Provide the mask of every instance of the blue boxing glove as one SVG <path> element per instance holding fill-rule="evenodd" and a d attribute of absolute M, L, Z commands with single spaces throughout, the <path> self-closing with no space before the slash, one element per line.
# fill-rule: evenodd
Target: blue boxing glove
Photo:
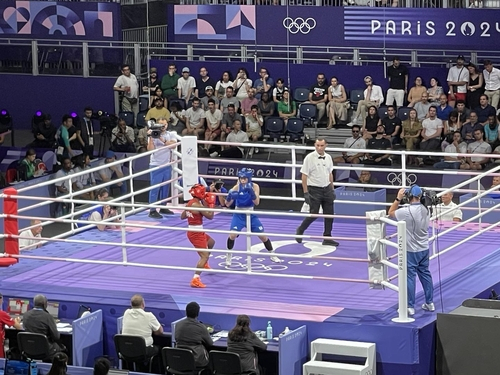
<path fill-rule="evenodd" d="M 254 200 L 256 199 L 256 195 L 254 190 L 253 187 L 253 183 L 248 183 L 244 185 L 243 190 L 249 194 L 252 200 Z"/>
<path fill-rule="evenodd" d="M 231 190 L 230 192 L 229 190 L 228 196 L 227 194 L 226 201 L 227 201 L 231 202 L 236 200 L 238 196 L 238 192 L 236 191 Z"/>

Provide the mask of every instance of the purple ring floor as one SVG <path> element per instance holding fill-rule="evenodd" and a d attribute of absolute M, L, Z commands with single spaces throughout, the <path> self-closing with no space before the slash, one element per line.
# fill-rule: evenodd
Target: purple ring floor
<path fill-rule="evenodd" d="M 272 263 L 268 258 L 254 254 L 253 263 L 266 273 L 288 273 L 311 276 L 307 279 L 277 278 L 247 275 L 245 268 L 237 262 L 230 268 L 241 271 L 234 274 L 203 273 L 202 280 L 208 287 L 204 289 L 192 289 L 189 284 L 193 271 L 145 268 L 130 266 L 101 265 L 28 259 L 22 259 L 18 265 L 2 270 L 0 280 L 3 289 L 49 293 L 108 298 L 128 298 L 135 292 L 160 296 L 168 294 L 180 306 L 195 298 L 208 312 L 236 314 L 243 313 L 255 316 L 283 318 L 320 322 L 336 318 L 393 314 L 397 304 L 397 293 L 391 290 L 370 290 L 368 284 L 330 281 L 320 277 L 368 278 L 367 263 L 296 259 L 287 258 L 282 264 Z M 441 288 L 435 299 L 439 311 L 450 311 L 457 307 L 464 299 L 475 296 L 497 282 L 499 278 L 488 265 L 491 259 L 498 259 L 497 233 L 493 231 L 482 235 L 432 261 L 431 268 L 435 284 Z M 121 261 L 122 248 L 117 246 L 97 246 L 85 244 L 49 243 L 29 254 L 70 258 Z M 318 248 L 319 243 L 313 240 L 298 244 L 294 241 L 294 232 L 300 221 L 293 219 L 260 216 L 266 232 L 288 234 L 291 238 L 272 238 L 277 254 L 306 254 L 313 248 Z M 127 253 L 130 262 L 187 267 L 195 267 L 198 257 L 195 251 L 128 248 Z M 191 247 L 183 231 L 138 228 L 127 230 L 127 241 L 145 244 Z M 366 242 L 341 239 L 339 248 L 322 247 L 331 256 L 355 258 L 366 258 Z M 366 237 L 365 222 L 351 223 L 335 222 L 333 235 L 348 238 Z M 120 231 L 101 231 L 94 229 L 71 237 L 77 239 L 120 242 Z M 158 221 L 148 218 L 146 212 L 128 218 L 135 223 L 146 222 L 185 228 L 186 224 L 177 214 Z M 467 229 L 458 230 L 439 239 L 438 247 L 442 249 L 471 233 L 477 227 L 469 225 Z M 231 215 L 221 214 L 205 224 L 206 229 L 228 229 Z M 211 256 L 210 264 L 213 269 L 224 269 L 225 254 Z M 323 220 L 317 220 L 305 234 L 322 235 Z M 223 234 L 213 234 L 216 249 L 224 249 L 227 237 Z M 235 250 L 244 250 L 246 242 L 245 235 L 236 240 Z M 442 291 L 447 288 L 454 290 L 443 297 Z M 252 239 L 252 246 L 261 242 L 256 237 Z M 421 288 L 417 282 L 417 296 L 421 295 Z M 467 277 L 474 277 L 472 284 Z M 482 272 L 466 272 L 478 269 Z M 389 249 L 392 255 L 396 249 Z"/>

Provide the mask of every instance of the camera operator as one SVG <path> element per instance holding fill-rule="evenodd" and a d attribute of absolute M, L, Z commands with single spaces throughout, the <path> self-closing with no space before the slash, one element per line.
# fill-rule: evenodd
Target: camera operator
<path fill-rule="evenodd" d="M 170 183 L 162 185 L 161 187 L 155 186 L 161 183 L 171 180 L 171 165 L 167 165 L 171 160 L 171 148 L 163 147 L 177 143 L 175 135 L 167 131 L 168 125 L 168 121 L 165 117 L 160 117 L 154 126 L 148 130 L 148 138 L 147 151 L 160 149 L 150 155 L 150 168 L 161 166 L 161 168 L 150 172 L 150 185 L 154 187 L 149 191 L 149 203 L 152 204 L 156 203 L 160 200 L 164 200 L 169 197 Z M 157 219 L 161 219 L 162 215 L 154 208 L 150 209 L 149 217 Z M 173 212 L 167 208 L 163 208 L 159 211 L 164 214 L 173 214 Z M 159 132 L 158 137 L 155 135 Z"/>
<path fill-rule="evenodd" d="M 112 131 L 111 139 L 112 147 L 113 151 L 118 152 L 136 152 L 134 141 L 135 141 L 135 136 L 134 131 L 132 127 L 127 126 L 125 120 L 120 119 L 116 127 Z"/>
<path fill-rule="evenodd" d="M 416 274 L 418 276 L 423 288 L 426 302 L 422 305 L 422 309 L 429 311 L 434 311 L 435 309 L 433 302 L 433 283 L 431 274 L 429 270 L 429 245 L 428 232 L 430 216 L 428 208 L 420 202 L 424 191 L 418 185 L 414 185 L 408 189 L 403 188 L 398 191 L 396 199 L 392 204 L 389 210 L 389 216 L 398 220 L 406 222 L 407 252 L 407 284 L 408 306 L 408 315 L 415 315 L 415 284 Z M 410 202 L 400 207 L 400 203 L 405 198 Z"/>
<path fill-rule="evenodd" d="M 225 207 L 226 198 L 225 198 L 228 192 L 228 191 L 224 186 L 224 182 L 222 179 L 218 179 L 214 181 L 213 181 L 211 185 L 205 189 L 207 190 L 205 191 L 217 194 L 216 197 L 215 206 L 218 207 Z"/>
<path fill-rule="evenodd" d="M 84 116 L 81 121 L 78 125 L 77 130 L 77 136 L 78 140 L 82 146 L 83 152 L 88 155 L 89 155 L 92 160 L 94 157 L 94 131 L 92 119 L 93 117 L 93 109 L 90 107 L 85 107 L 84 112 Z"/>

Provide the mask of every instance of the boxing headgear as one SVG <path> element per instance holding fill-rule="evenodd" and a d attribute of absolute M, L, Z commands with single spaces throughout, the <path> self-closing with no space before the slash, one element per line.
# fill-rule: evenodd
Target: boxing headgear
<path fill-rule="evenodd" d="M 252 182 L 253 170 L 249 168 L 243 168 L 238 171 L 238 178 L 246 178 L 248 179 L 248 183 L 250 183 Z"/>
<path fill-rule="evenodd" d="M 192 196 L 201 200 L 205 198 L 206 190 L 204 186 L 200 184 L 197 184 L 193 185 L 189 191 L 189 192 Z"/>

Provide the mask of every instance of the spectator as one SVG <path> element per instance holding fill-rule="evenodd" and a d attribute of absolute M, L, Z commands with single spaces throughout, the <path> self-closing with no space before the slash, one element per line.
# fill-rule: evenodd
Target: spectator
<path fill-rule="evenodd" d="M 393 64 L 387 68 L 387 76 L 389 80 L 389 88 L 387 92 L 386 106 L 393 105 L 395 100 L 397 107 L 402 107 L 404 99 L 405 93 L 407 92 L 408 82 L 408 70 L 405 65 L 401 65 L 399 56 L 393 56 Z"/>
<path fill-rule="evenodd" d="M 234 90 L 232 86 L 230 86 L 226 88 L 226 96 L 221 100 L 220 105 L 220 109 L 223 113 L 223 114 L 227 113 L 227 109 L 230 104 L 232 104 L 234 108 L 235 108 L 237 112 L 241 112 L 240 109 L 240 103 L 238 99 L 233 96 Z"/>
<path fill-rule="evenodd" d="M 459 55 L 457 58 L 457 62 L 455 66 L 451 67 L 448 72 L 447 81 L 449 88 L 448 97 L 448 101 L 449 105 L 453 108 L 455 106 L 455 102 L 462 99 L 465 103 L 467 90 L 467 85 L 469 82 L 469 71 L 465 68 L 464 63 L 465 60 L 463 55 Z"/>
<path fill-rule="evenodd" d="M 182 131 L 182 135 L 194 135 L 199 138 L 205 131 L 205 112 L 200 107 L 200 99 L 196 97 L 192 99 L 192 107 L 188 108 L 185 114 L 186 124 L 186 128 Z"/>
<path fill-rule="evenodd" d="M 170 117 L 168 121 L 169 123 L 169 127 L 170 131 L 175 131 L 177 134 L 181 134 L 182 132 L 185 128 L 186 121 L 185 114 L 185 110 L 181 109 L 178 103 L 175 102 L 171 104 L 170 109 L 171 110 Z"/>
<path fill-rule="evenodd" d="M 262 115 L 264 122 L 269 117 L 274 116 L 275 104 L 271 99 L 268 92 L 264 92 L 261 96 L 261 100 L 257 103 L 259 113 Z"/>
<path fill-rule="evenodd" d="M 330 86 L 328 89 L 328 103 L 326 107 L 329 119 L 327 129 L 331 129 L 335 125 L 337 119 L 344 122 L 347 118 L 347 111 L 348 107 L 347 96 L 344 86 L 342 84 L 338 83 L 338 79 L 336 77 L 332 77 Z"/>
<path fill-rule="evenodd" d="M 228 71 L 224 71 L 219 81 L 216 83 L 215 88 L 215 92 L 220 102 L 224 97 L 226 95 L 226 91 L 227 87 L 232 87 L 233 83 L 232 74 Z"/>
<path fill-rule="evenodd" d="M 248 142 L 249 139 L 247 133 L 241 130 L 241 120 L 235 119 L 232 124 L 232 131 L 228 134 L 226 138 L 226 142 L 237 143 L 241 143 Z M 240 146 L 223 146 L 222 152 L 214 152 L 210 154 L 211 157 L 215 157 L 220 156 L 224 158 L 243 158 L 244 154 L 244 148 Z"/>
<path fill-rule="evenodd" d="M 485 126 L 488 122 L 488 116 L 492 116 L 496 117 L 496 109 L 488 103 L 488 99 L 487 95 L 484 94 L 480 96 L 479 101 L 480 105 L 476 107 L 475 106 L 475 111 L 478 117 L 478 121 L 481 125 Z"/>
<path fill-rule="evenodd" d="M 56 146 L 56 136 L 57 130 L 52 123 L 50 114 L 44 114 L 42 117 L 42 122 L 34 125 L 33 132 L 35 139 L 31 144 L 26 147 L 34 148 L 50 148 L 54 149 Z"/>
<path fill-rule="evenodd" d="M 94 367 L 93 375 L 107 375 L 111 367 L 111 363 L 110 362 L 107 358 L 101 357 L 95 360 Z"/>
<path fill-rule="evenodd" d="M 447 96 L 443 93 L 440 97 L 439 102 L 439 106 L 436 106 L 436 110 L 437 110 L 436 114 L 437 118 L 441 120 L 442 120 L 444 124 L 448 119 L 449 118 L 449 114 L 453 111 L 453 108 L 448 105 L 447 102 Z"/>
<path fill-rule="evenodd" d="M 456 109 L 459 115 L 460 123 L 463 124 L 466 122 L 470 115 L 470 111 L 465 105 L 465 101 L 461 100 L 457 100 L 456 105 Z"/>
<path fill-rule="evenodd" d="M 463 215 L 461 209 L 457 207 L 458 205 L 452 201 L 453 196 L 453 192 L 447 192 L 441 196 L 442 202 L 436 206 L 435 216 L 436 216 L 438 221 L 448 221 L 461 222 Z"/>
<path fill-rule="evenodd" d="M 20 250 L 32 250 L 41 247 L 42 245 L 40 238 L 43 230 L 40 220 L 33 219 L 29 221 L 31 229 L 27 229 L 21 232 L 19 236 L 24 237 L 28 237 L 30 238 L 19 239 L 19 246 Z"/>
<path fill-rule="evenodd" d="M 445 154 L 456 153 L 466 154 L 467 150 L 467 144 L 462 141 L 461 133 L 459 131 L 455 131 L 452 138 L 452 142 L 445 147 L 444 153 L 445 153 L 444 157 L 441 161 L 434 164 L 433 167 L 436 169 L 459 169 L 462 164 L 465 163 L 465 156 L 449 156 Z"/>
<path fill-rule="evenodd" d="M 428 95 L 427 93 L 423 93 L 421 97 L 421 100 L 414 105 L 414 107 L 417 112 L 417 118 L 421 121 L 428 117 L 429 109 L 432 105 L 428 100 Z"/>
<path fill-rule="evenodd" d="M 363 150 L 366 149 L 366 143 L 365 139 L 361 136 L 360 129 L 359 125 L 353 125 L 352 130 L 352 136 L 346 139 L 344 142 L 343 148 L 347 149 L 351 149 L 354 151 L 346 151 L 342 152 L 342 156 L 334 158 L 333 161 L 335 163 L 342 163 L 359 164 L 361 159 L 364 154 Z M 359 149 L 361 151 L 355 151 Z"/>
<path fill-rule="evenodd" d="M 366 76 L 364 79 L 365 84 L 367 87 L 364 91 L 364 99 L 359 101 L 356 112 L 353 118 L 352 122 L 348 123 L 347 126 L 352 126 L 357 122 L 360 115 L 363 123 L 366 116 L 367 110 L 370 106 L 374 106 L 378 108 L 384 99 L 382 90 L 380 86 L 373 84 L 373 80 L 371 76 Z"/>
<path fill-rule="evenodd" d="M 479 72 L 476 65 L 470 62 L 467 67 L 469 74 L 469 80 L 467 86 L 467 91 L 466 96 L 467 106 L 472 109 L 477 108 L 480 104 L 480 98 L 484 92 L 483 75 Z"/>
<path fill-rule="evenodd" d="M 234 94 L 239 101 L 241 101 L 248 96 L 249 91 L 252 87 L 252 82 L 249 78 L 248 71 L 244 68 L 239 68 L 236 78 L 233 83 Z M 226 91 L 226 97 L 227 95 L 227 89 Z"/>
<path fill-rule="evenodd" d="M 139 85 L 136 76 L 131 73 L 130 65 L 124 64 L 121 69 L 122 75 L 118 77 L 114 85 L 113 90 L 123 93 L 121 107 L 121 111 L 130 111 L 136 114 L 138 113 L 138 109 Z"/>
<path fill-rule="evenodd" d="M 221 131 L 222 112 L 216 107 L 216 102 L 212 99 L 208 99 L 208 109 L 205 114 L 207 122 L 207 128 L 205 132 L 205 141 L 215 141 L 220 137 Z M 205 149 L 209 150 L 211 144 L 205 144 Z"/>
<path fill-rule="evenodd" d="M 251 111 L 246 117 L 245 115 L 247 129 L 246 131 L 250 141 L 255 142 L 261 137 L 262 133 L 261 129 L 263 125 L 263 120 L 262 116 L 258 112 L 258 108 L 256 104 L 251 107 Z M 258 148 L 254 151 L 257 153 L 260 152 Z M 250 154 L 253 154 L 252 150 L 250 150 Z"/>
<path fill-rule="evenodd" d="M 404 120 L 402 124 L 403 129 L 401 135 L 402 140 L 405 144 L 406 151 L 413 151 L 417 148 L 420 141 L 420 137 L 422 129 L 422 126 L 420 122 L 417 117 L 417 112 L 415 108 L 413 108 L 409 111 L 409 115 L 408 119 Z M 407 165 L 417 165 L 417 161 L 416 156 L 412 155 L 408 155 L 407 160 Z"/>
<path fill-rule="evenodd" d="M 483 140 L 484 133 L 482 128 L 477 128 L 479 129 L 475 129 L 473 134 L 475 141 L 468 144 L 467 149 L 467 154 L 489 154 L 492 152 L 491 147 L 488 143 Z M 489 157 L 479 156 L 470 156 L 466 158 L 466 163 L 461 164 L 460 169 L 473 170 L 480 170 L 484 169 L 489 161 Z"/>
<path fill-rule="evenodd" d="M 107 189 L 105 188 L 101 188 L 97 190 L 96 195 L 96 200 L 99 201 L 104 201 L 109 197 L 109 193 Z"/>
<path fill-rule="evenodd" d="M 188 102 L 194 97 L 196 86 L 196 82 L 194 77 L 190 76 L 190 70 L 187 66 L 182 69 L 182 76 L 179 78 L 177 83 L 178 99 L 184 100 L 187 107 Z"/>
<path fill-rule="evenodd" d="M 70 158 L 67 157 L 62 159 L 62 167 L 55 175 L 55 179 L 59 179 L 70 175 L 74 173 L 72 169 L 72 163 Z M 71 183 L 71 179 L 66 179 L 61 181 L 55 182 L 56 196 L 64 195 L 69 193 L 69 187 Z"/>
<path fill-rule="evenodd" d="M 367 141 L 367 149 L 386 150 L 391 150 L 391 144 L 389 140 L 384 137 L 385 131 L 383 125 L 378 125 L 377 130 L 376 137 L 372 138 Z M 387 166 L 391 165 L 390 154 L 371 154 L 367 153 L 363 164 L 370 165 L 383 165 Z"/>
<path fill-rule="evenodd" d="M 418 76 L 417 76 L 414 81 L 415 85 L 409 90 L 407 99 L 409 103 L 408 105 L 409 107 L 413 107 L 417 102 L 421 100 L 423 94 L 428 92 L 426 88 L 423 84 L 422 78 Z"/>
<path fill-rule="evenodd" d="M 0 310 L 0 342 L 3 345 L 0 345 L 0 358 L 5 358 L 4 346 L 5 334 L 5 326 L 13 327 L 17 330 L 22 330 L 23 328 L 21 325 L 21 318 L 17 317 L 13 319 L 6 311 Z M 0 309 L 2 308 L 3 304 L 3 296 L 0 292 Z"/>
<path fill-rule="evenodd" d="M 367 140 L 376 136 L 377 132 L 377 128 L 381 123 L 378 113 L 378 110 L 376 106 L 370 106 L 368 110 L 368 116 L 364 120 L 363 126 L 361 130 L 363 138 Z"/>
<path fill-rule="evenodd" d="M 150 96 L 154 96 L 158 88 L 161 90 L 161 83 L 159 79 L 158 78 L 157 68 L 155 67 L 151 67 L 150 70 L 149 77 L 148 81 L 146 85 L 144 85 L 142 89 L 144 93 L 149 95 Z"/>
<path fill-rule="evenodd" d="M 315 84 L 311 86 L 308 98 L 308 103 L 315 104 L 317 109 L 317 122 L 321 121 L 326 112 L 326 103 L 328 100 L 328 86 L 325 81 L 325 75 L 322 73 L 317 73 L 317 80 Z"/>
<path fill-rule="evenodd" d="M 484 93 L 487 95 L 492 106 L 496 109 L 498 105 L 500 97 L 500 70 L 494 67 L 493 66 L 491 60 L 484 60 L 484 69 L 482 73 L 485 84 L 485 89 Z"/>
<path fill-rule="evenodd" d="M 66 375 L 67 373 L 67 364 L 69 359 L 67 355 L 63 352 L 59 352 L 54 355 L 54 356 L 52 360 L 52 364 L 50 369 L 47 373 L 47 375 Z"/>
<path fill-rule="evenodd" d="M 396 108 L 392 105 L 387 106 L 387 116 L 382 119 L 380 123 L 384 126 L 385 132 L 385 137 L 391 141 L 391 144 L 400 144 L 401 140 L 400 136 L 402 125 L 402 121 L 396 115 Z"/>
<path fill-rule="evenodd" d="M 374 185 L 378 184 L 378 183 L 377 179 L 372 176 L 370 171 L 368 170 L 362 170 L 360 174 L 357 182 L 365 186 L 363 186 L 365 192 L 374 192 L 378 190 L 379 189 L 372 187 L 367 186 L 369 185 Z"/>
<path fill-rule="evenodd" d="M 267 93 L 269 97 L 271 96 L 274 84 L 274 80 L 270 76 L 268 71 L 266 67 L 261 67 L 259 71 L 259 78 L 254 81 L 253 86 L 255 90 L 255 97 L 260 100 L 263 93 Z"/>
<path fill-rule="evenodd" d="M 276 87 L 273 88 L 272 95 L 273 101 L 278 104 L 281 100 L 282 100 L 285 89 L 289 89 L 288 88 L 284 86 L 284 79 L 282 78 L 278 78 L 276 82 Z"/>
<path fill-rule="evenodd" d="M 460 133 L 462 125 L 459 118 L 458 113 L 455 109 L 449 114 L 448 121 L 444 121 L 444 134 L 443 132 L 444 139 L 441 144 L 441 149 L 444 153 L 444 151 L 447 146 L 453 142 L 453 136 L 454 132 L 459 131 Z"/>
<path fill-rule="evenodd" d="M 92 186 L 96 186 L 96 183 L 93 172 L 88 172 L 88 173 L 75 177 L 72 180 L 73 190 L 76 191 L 87 189 Z M 80 154 L 75 159 L 75 165 L 73 169 L 74 173 L 79 173 L 91 168 L 91 163 L 89 155 L 85 154 Z M 85 193 L 77 195 L 79 199 L 94 200 L 94 193 L 95 192 L 92 191 Z"/>
<path fill-rule="evenodd" d="M 235 107 L 233 103 L 229 103 L 227 107 L 227 112 L 223 115 L 221 129 L 221 141 L 225 141 L 226 140 L 226 136 L 232 131 L 234 121 L 238 120 L 240 123 L 240 129 L 242 122 L 242 118 L 240 114 L 236 113 L 236 111 Z"/>
<path fill-rule="evenodd" d="M 143 337 L 146 344 L 146 353 L 147 357 L 151 358 L 159 353 L 159 347 L 153 345 L 153 339 L 152 334 L 159 335 L 163 335 L 163 328 L 153 313 L 145 311 L 145 302 L 143 296 L 136 294 L 131 297 L 131 308 L 126 310 L 123 316 L 123 323 L 122 334 L 127 335 L 134 335 Z"/>
<path fill-rule="evenodd" d="M 267 349 L 267 345 L 258 338 L 250 328 L 250 318 L 246 315 L 238 315 L 236 321 L 236 325 L 228 334 L 227 351 L 238 354 L 240 358 L 242 373 L 253 373 L 257 375 L 261 374 L 258 363 L 258 351 L 264 351 Z"/>
<path fill-rule="evenodd" d="M 497 117 L 494 115 L 490 115 L 488 118 L 488 124 L 484 125 L 484 129 L 486 140 L 490 145 L 494 150 L 499 144 L 499 125 L 497 121 Z"/>
<path fill-rule="evenodd" d="M 429 101 L 431 104 L 435 104 L 439 103 L 439 99 L 442 93 L 443 94 L 444 93 L 443 89 L 438 79 L 434 77 L 433 76 L 430 80 L 430 86 L 427 90 L 428 97 Z"/>
<path fill-rule="evenodd" d="M 200 306 L 195 302 L 189 302 L 186 307 L 186 319 L 179 321 L 176 326 L 175 333 L 175 339 L 177 347 L 191 350 L 194 356 L 196 368 L 198 369 L 207 368 L 209 361 L 208 351 L 213 344 L 213 342 L 209 334 L 205 325 L 198 321 Z"/>
<path fill-rule="evenodd" d="M 172 63 L 168 67 L 168 73 L 163 76 L 161 82 L 161 88 L 163 91 L 163 97 L 167 99 L 178 98 L 177 84 L 180 77 L 176 72 L 176 65 Z"/>
<path fill-rule="evenodd" d="M 59 333 L 54 319 L 47 311 L 47 298 L 41 294 L 37 294 L 33 300 L 33 309 L 27 311 L 23 316 L 23 326 L 25 331 L 28 332 L 41 334 L 46 336 L 49 343 L 49 349 L 50 353 L 48 357 L 51 361 L 56 355 L 56 353 L 67 350 L 61 342 Z"/>
<path fill-rule="evenodd" d="M 255 96 L 255 89 L 252 88 L 248 90 L 248 96 L 245 98 L 241 100 L 241 114 L 245 116 L 251 113 L 251 107 L 258 104 L 258 100 Z"/>
<path fill-rule="evenodd" d="M 463 125 L 461 129 L 462 139 L 467 143 L 471 143 L 475 141 L 473 134 L 475 130 L 479 129 L 483 130 L 483 126 L 478 122 L 478 117 L 476 112 L 475 111 L 471 111 L 469 117 L 470 120 L 464 124 Z"/>
<path fill-rule="evenodd" d="M 215 103 L 217 109 L 219 106 L 219 100 L 214 94 L 214 90 L 212 86 L 206 86 L 205 89 L 205 93 L 204 97 L 200 99 L 200 103 L 201 107 L 204 111 L 208 111 L 208 103 L 211 98 Z"/>
<path fill-rule="evenodd" d="M 436 107 L 432 106 L 429 109 L 429 113 L 427 118 L 423 120 L 422 125 L 422 130 L 421 135 L 422 139 L 420 143 L 420 150 L 425 151 L 434 151 L 440 146 L 441 136 L 443 129 L 443 121 L 437 118 L 436 113 Z M 422 163 L 419 164 L 422 165 Z"/>
<path fill-rule="evenodd" d="M 36 153 L 34 149 L 31 148 L 26 151 L 25 157 L 20 161 L 18 168 L 19 180 L 26 181 L 31 179 L 37 177 L 43 173 L 43 170 L 36 171 L 36 167 L 34 162 L 36 158 Z"/>
<path fill-rule="evenodd" d="M 118 122 L 117 126 L 112 129 L 111 142 L 112 147 L 113 151 L 118 152 L 132 152 L 132 153 L 136 151 L 135 146 L 135 136 L 134 129 L 126 124 L 125 120 L 121 119 Z M 159 102 L 157 100 L 157 105 Z"/>
<path fill-rule="evenodd" d="M 169 196 L 172 172 L 172 166 L 169 164 L 171 159 L 171 148 L 165 147 L 177 143 L 176 138 L 171 132 L 167 131 L 168 127 L 168 121 L 164 118 L 159 118 L 157 122 L 162 125 L 160 137 L 156 138 L 151 137 L 151 130 L 148 131 L 148 141 L 147 150 L 150 151 L 157 149 L 154 153 L 150 154 L 150 159 L 149 168 L 161 167 L 150 172 L 150 186 L 152 187 L 149 192 L 149 204 L 160 204 L 157 202 L 161 200 L 161 204 L 166 204 L 166 200 Z M 174 213 L 166 207 L 161 209 L 159 214 L 155 208 L 150 209 L 149 217 L 157 219 L 162 219 L 161 213 L 169 215 Z M 165 183 L 160 187 L 158 184 Z M 196 98 L 198 103 L 200 100 Z"/>
<path fill-rule="evenodd" d="M 164 107 L 164 102 L 163 98 L 156 97 L 154 100 L 154 107 L 148 110 L 147 115 L 146 113 L 145 120 L 147 121 L 151 119 L 157 119 L 161 117 L 163 117 L 169 120 L 171 115 L 169 110 L 168 109 Z M 174 102 L 173 104 L 177 105 L 178 104 Z"/>
<path fill-rule="evenodd" d="M 150 101 L 149 106 L 150 108 L 154 108 L 155 106 L 155 101 L 158 99 L 162 101 L 163 103 L 163 105 L 166 109 L 168 106 L 168 101 L 163 95 L 161 88 L 157 88 L 156 93 L 155 91 L 154 95 L 150 96 Z"/>
<path fill-rule="evenodd" d="M 97 170 L 98 179 L 105 183 L 109 182 L 115 179 L 119 179 L 124 177 L 122 170 L 122 165 L 115 165 L 105 168 Z M 103 165 L 112 163 L 116 161 L 116 154 L 110 150 L 106 152 L 104 161 L 100 163 L 101 167 Z M 121 181 L 110 186 L 110 190 L 115 187 L 120 187 L 120 195 L 125 195 L 127 192 L 127 186 L 125 181 Z"/>
<path fill-rule="evenodd" d="M 210 87 L 212 88 L 212 96 L 213 94 L 213 89 L 216 85 L 216 81 L 209 77 L 207 68 L 205 67 L 201 67 L 199 72 L 200 76 L 196 79 L 196 89 L 193 95 L 201 99 L 203 99 L 207 94 L 207 88 Z"/>
<path fill-rule="evenodd" d="M 78 145 L 74 144 L 77 138 L 76 129 L 73 125 L 73 118 L 69 115 L 64 115 L 62 118 L 62 124 L 59 129 L 56 136 L 58 140 L 58 146 L 57 154 L 63 157 L 71 157 L 76 156 L 75 150 L 78 150 Z"/>
<path fill-rule="evenodd" d="M 90 107 L 85 107 L 84 111 L 84 115 L 77 129 L 77 137 L 81 144 L 82 145 L 83 153 L 88 154 L 92 159 L 94 156 L 94 130 L 92 116 L 93 118 L 93 109 Z"/>
<path fill-rule="evenodd" d="M 297 112 L 296 102 L 292 99 L 290 97 L 289 89 L 285 87 L 283 90 L 282 100 L 278 104 L 278 109 L 279 117 L 283 119 L 286 127 L 288 119 L 296 116 Z"/>

